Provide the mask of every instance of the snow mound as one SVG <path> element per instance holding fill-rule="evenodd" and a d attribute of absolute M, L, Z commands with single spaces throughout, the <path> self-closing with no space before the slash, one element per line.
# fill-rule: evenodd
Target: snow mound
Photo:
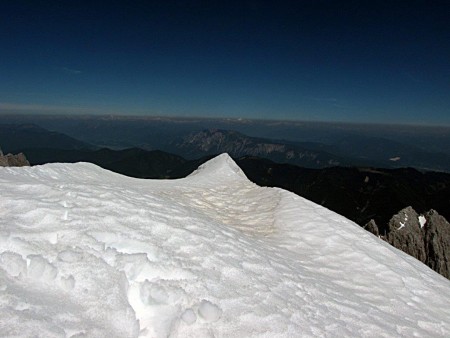
<path fill-rule="evenodd" d="M 214 183 L 228 181 L 230 180 L 243 179 L 248 180 L 244 173 L 240 168 L 228 154 L 224 153 L 210 160 L 202 165 L 196 170 L 188 176 L 189 180 L 197 179 L 203 182 L 209 182 L 211 179 Z"/>
<path fill-rule="evenodd" d="M 209 161 L 187 178 L 170 181 L 142 180 L 121 176 L 88 163 L 43 165 L 27 168 L 0 168 L 0 335 L 22 337 L 36 336 L 49 337 L 243 337 L 308 337 L 339 336 L 350 337 L 395 336 L 450 337 L 450 282 L 413 258 L 390 246 L 343 217 L 282 189 L 259 187 L 249 181 L 228 155 L 224 154 Z"/>

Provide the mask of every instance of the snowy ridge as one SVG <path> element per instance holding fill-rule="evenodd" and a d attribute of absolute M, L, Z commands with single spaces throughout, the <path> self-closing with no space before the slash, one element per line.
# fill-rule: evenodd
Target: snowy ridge
<path fill-rule="evenodd" d="M 233 160 L 229 155 L 224 153 L 210 160 L 202 165 L 196 170 L 188 176 L 188 180 L 198 179 L 198 181 L 212 183 L 211 182 L 225 182 L 231 180 L 247 179 L 244 173 L 240 168 Z"/>
<path fill-rule="evenodd" d="M 27 168 L 0 168 L 0 336 L 83 337 L 222 337 L 235 336 L 258 337 L 335 337 L 450 336 L 450 282 L 413 258 L 390 246 L 343 217 L 282 189 L 259 187 L 249 181 L 228 155 L 221 155 L 202 166 L 188 178 L 171 181 L 141 180 L 121 176 L 87 163 L 46 165 Z"/>

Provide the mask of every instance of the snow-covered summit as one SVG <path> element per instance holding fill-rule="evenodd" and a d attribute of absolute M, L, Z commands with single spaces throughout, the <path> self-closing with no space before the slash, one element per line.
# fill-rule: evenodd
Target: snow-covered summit
<path fill-rule="evenodd" d="M 244 173 L 240 168 L 234 161 L 227 153 L 222 153 L 224 154 L 219 155 L 200 166 L 200 167 L 187 177 L 190 179 L 195 178 L 203 182 L 208 181 L 217 182 L 241 179 L 247 179 Z"/>
<path fill-rule="evenodd" d="M 228 155 L 221 155 L 202 166 L 193 174 L 184 179 L 170 181 L 144 180 L 121 176 L 88 163 L 43 165 L 27 168 L 0 168 L 0 336 L 79 337 L 177 337 L 244 336 L 248 337 L 381 336 L 450 336 L 450 282 L 420 262 L 390 246 L 343 217 L 282 189 L 259 187 L 249 181 Z"/>

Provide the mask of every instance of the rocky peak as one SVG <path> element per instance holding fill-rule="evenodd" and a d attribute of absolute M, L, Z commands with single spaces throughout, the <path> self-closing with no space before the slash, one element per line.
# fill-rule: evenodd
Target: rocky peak
<path fill-rule="evenodd" d="M 434 210 L 430 210 L 424 215 L 427 222 L 424 228 L 426 231 L 425 237 L 427 261 L 428 266 L 450 279 L 450 225 L 448 221 Z"/>
<path fill-rule="evenodd" d="M 367 223 L 364 228 L 399 249 L 405 252 L 421 261 L 437 272 L 450 279 L 450 225 L 447 220 L 436 211 L 431 210 L 420 216 L 412 207 L 408 207 L 401 210 L 391 218 L 386 229 L 385 233 L 380 234 L 379 228 L 373 219 Z"/>
<path fill-rule="evenodd" d="M 6 155 L 4 155 L 0 147 L 0 167 L 13 167 L 30 166 L 30 164 L 23 153 L 20 153 L 16 155 L 14 155 L 10 153 Z"/>
<path fill-rule="evenodd" d="M 375 236 L 380 237 L 380 235 L 378 227 L 375 221 L 376 220 L 371 219 L 363 228 L 368 231 L 374 234 Z"/>
<path fill-rule="evenodd" d="M 426 254 L 424 238 L 424 232 L 423 232 L 419 222 L 419 216 L 415 210 L 411 207 L 408 207 L 403 209 L 398 213 L 392 217 L 388 224 L 388 229 L 386 235 L 386 240 L 392 245 L 424 262 L 426 261 Z"/>

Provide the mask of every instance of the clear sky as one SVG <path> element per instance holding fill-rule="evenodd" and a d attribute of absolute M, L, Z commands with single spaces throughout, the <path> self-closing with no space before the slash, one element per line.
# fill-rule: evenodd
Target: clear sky
<path fill-rule="evenodd" d="M 207 116 L 365 122 L 396 122 L 438 124 L 450 124 L 450 1 L 389 0 L 385 1 L 244 1 L 73 1 L 2 0 L 0 4 L 0 112 L 141 114 L 183 116 Z"/>

